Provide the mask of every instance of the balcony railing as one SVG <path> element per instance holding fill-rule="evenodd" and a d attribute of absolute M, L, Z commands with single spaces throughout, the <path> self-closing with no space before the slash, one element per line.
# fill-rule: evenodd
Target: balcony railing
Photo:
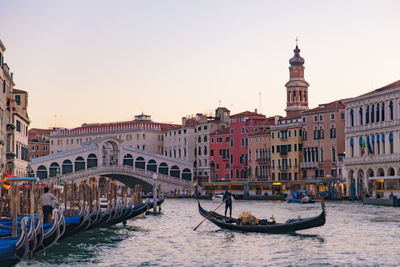
<path fill-rule="evenodd" d="M 392 120 L 388 121 L 378 122 L 361 125 L 359 125 L 351 127 L 346 127 L 345 129 L 345 133 L 351 133 L 360 131 L 371 130 L 375 129 L 380 130 L 383 128 L 397 126 L 395 125 L 400 125 L 400 120 Z"/>
<path fill-rule="evenodd" d="M 6 126 L 6 130 L 9 131 L 14 131 L 15 129 L 15 125 L 11 123 L 8 123 Z"/>
<path fill-rule="evenodd" d="M 318 168 L 318 164 L 320 163 L 316 162 L 301 162 L 300 166 L 302 167 L 300 168 Z"/>
<path fill-rule="evenodd" d="M 261 165 L 264 165 L 270 162 L 270 160 L 266 158 L 260 158 L 256 159 L 256 162 Z"/>
<path fill-rule="evenodd" d="M 6 159 L 8 160 L 12 159 L 16 156 L 15 153 L 11 152 L 7 152 L 6 155 Z"/>
<path fill-rule="evenodd" d="M 400 154 L 389 154 L 387 155 L 372 155 L 361 157 L 349 158 L 345 158 L 344 160 L 344 164 L 347 165 L 354 165 L 358 164 L 363 165 L 379 163 L 399 162 L 400 160 Z"/>

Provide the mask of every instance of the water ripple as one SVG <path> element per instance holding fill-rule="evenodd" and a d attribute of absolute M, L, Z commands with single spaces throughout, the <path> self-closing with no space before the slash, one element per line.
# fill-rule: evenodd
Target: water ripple
<path fill-rule="evenodd" d="M 204 219 L 197 212 L 197 202 L 190 199 L 168 199 L 163 206 L 162 214 L 157 216 L 147 215 L 145 219 L 130 220 L 127 226 L 118 225 L 105 229 L 95 229 L 65 239 L 46 251 L 46 255 L 38 254 L 28 261 L 22 262 L 18 266 L 130 266 L 344 266 L 399 266 L 400 256 L 396 249 L 400 232 L 400 217 L 398 208 L 389 207 L 367 206 L 359 203 L 343 202 L 327 202 L 327 221 L 324 226 L 288 234 L 266 234 L 233 232 L 225 231 L 206 221 L 194 232 L 193 228 Z M 289 204 L 283 202 L 249 201 L 235 201 L 233 215 L 236 216 L 245 210 L 260 218 L 269 218 L 272 214 L 279 222 L 299 216 L 306 217 L 317 215 L 321 209 L 319 203 L 309 205 Z M 213 209 L 219 204 L 209 201 L 203 201 L 203 206 L 207 209 Z"/>

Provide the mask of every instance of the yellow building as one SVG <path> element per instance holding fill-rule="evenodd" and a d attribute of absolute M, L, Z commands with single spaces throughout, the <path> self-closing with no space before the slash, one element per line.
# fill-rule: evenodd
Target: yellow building
<path fill-rule="evenodd" d="M 301 174 L 300 164 L 302 161 L 302 130 L 301 132 L 302 126 L 301 119 L 297 118 L 291 119 L 285 118 L 277 122 L 278 124 L 271 126 L 271 175 L 273 181 L 296 180 L 300 180 Z"/>

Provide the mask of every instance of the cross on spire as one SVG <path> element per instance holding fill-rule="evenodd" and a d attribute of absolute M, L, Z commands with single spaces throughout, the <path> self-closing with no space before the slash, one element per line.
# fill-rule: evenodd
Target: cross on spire
<path fill-rule="evenodd" d="M 298 44 L 298 38 L 297 36 L 295 40 L 296 42 L 296 47 Z"/>

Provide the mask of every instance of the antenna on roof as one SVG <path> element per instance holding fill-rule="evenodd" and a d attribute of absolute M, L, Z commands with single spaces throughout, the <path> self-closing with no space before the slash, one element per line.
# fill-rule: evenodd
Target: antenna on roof
<path fill-rule="evenodd" d="M 259 113 L 261 114 L 262 113 L 261 110 L 261 92 L 258 93 L 259 97 Z"/>

